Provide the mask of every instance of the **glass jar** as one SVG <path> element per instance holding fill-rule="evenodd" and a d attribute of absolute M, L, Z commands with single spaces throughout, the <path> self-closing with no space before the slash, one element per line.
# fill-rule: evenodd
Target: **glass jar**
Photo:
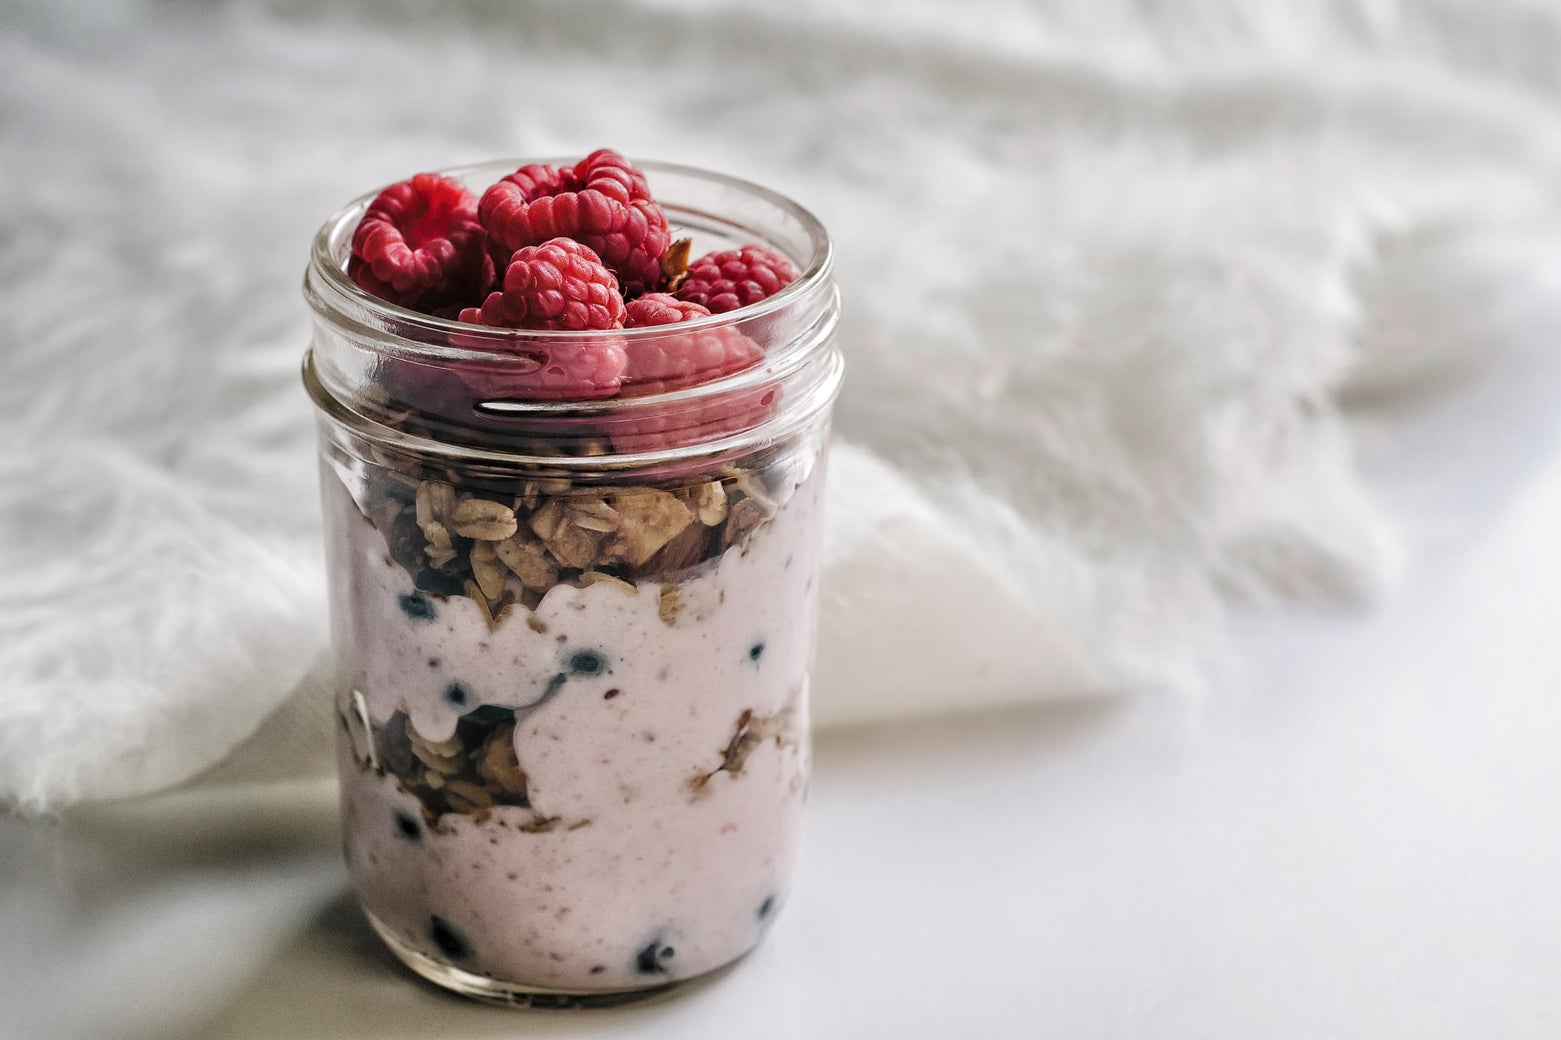
<path fill-rule="evenodd" d="M 808 682 L 814 643 L 825 441 L 843 365 L 832 338 L 838 312 L 828 239 L 816 219 L 791 201 L 753 184 L 680 166 L 643 166 L 677 236 L 692 235 L 692 255 L 757 241 L 790 258 L 800 277 L 767 301 L 691 323 L 602 333 L 532 332 L 478 327 L 411 312 L 364 293 L 344 273 L 351 236 L 372 195 L 336 213 L 317 235 L 303 288 L 315 320 L 303 378 L 318 410 L 332 618 L 343 827 L 350 874 L 371 923 L 399 958 L 432 982 L 472 996 L 529 1005 L 606 1003 L 652 993 L 727 965 L 755 946 L 785 899 L 798 848 L 809 766 Z M 616 396 L 592 401 L 539 400 L 552 361 L 610 342 L 618 348 L 718 353 L 734 344 L 763 353 L 755 367 L 695 385 L 624 386 Z M 479 191 L 521 164 L 505 161 L 446 172 Z"/>

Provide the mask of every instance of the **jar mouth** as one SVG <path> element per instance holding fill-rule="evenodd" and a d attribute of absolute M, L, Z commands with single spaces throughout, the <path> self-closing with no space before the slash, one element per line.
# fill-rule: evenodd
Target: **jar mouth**
<path fill-rule="evenodd" d="M 431 338 L 408 337 L 412 342 L 397 353 L 433 361 L 513 361 L 513 351 L 502 350 L 502 344 L 551 342 L 562 343 L 600 340 L 604 332 L 593 330 L 516 330 L 469 324 L 408 309 L 367 293 L 347 276 L 344 262 L 353 232 L 368 207 L 383 187 L 362 194 L 327 219 L 313 239 L 306 291 L 312 306 L 350 315 L 360 309 L 365 319 L 375 314 L 408 331 L 421 330 Z M 733 310 L 678 322 L 675 328 L 683 334 L 730 326 L 793 307 L 805 297 L 831 283 L 834 251 L 822 223 L 809 210 L 783 195 L 751 181 L 682 164 L 635 160 L 636 166 L 650 177 L 671 175 L 707 182 L 762 201 L 789 216 L 806 235 L 810 249 L 796 279 L 768 298 Z M 439 175 L 465 181 L 473 178 L 490 183 L 525 164 L 562 165 L 573 160 L 559 157 L 492 160 L 437 170 Z M 610 330 L 613 338 L 650 339 L 668 332 L 666 325 Z M 434 337 L 446 340 L 453 336 L 476 345 L 490 341 L 496 349 L 457 347 L 431 342 Z M 669 215 L 698 213 L 674 203 L 666 206 Z"/>
<path fill-rule="evenodd" d="M 743 179 L 675 163 L 637 161 L 666 212 L 673 236 L 707 237 L 724 249 L 757 240 L 786 256 L 800 273 L 769 298 L 725 312 L 666 325 L 606 330 L 520 330 L 482 326 L 411 310 L 367 293 L 347 276 L 346 264 L 354 231 L 379 189 L 362 194 L 327 219 L 313 239 L 303 289 L 315 317 L 315 342 L 305 362 L 305 385 L 322 412 L 376 440 L 402 442 L 421 451 L 517 458 L 515 441 L 546 430 L 563 445 L 578 430 L 643 427 L 649 416 L 688 415 L 776 390 L 790 403 L 746 429 L 716 433 L 659 450 L 613 449 L 613 465 L 720 455 L 780 434 L 826 408 L 838 390 L 842 367 L 831 337 L 839 312 L 831 243 L 821 222 L 806 208 L 775 191 Z M 481 393 L 463 404 L 459 417 L 443 413 L 420 436 L 372 397 L 375 370 L 393 369 L 434 373 L 469 372 L 474 366 L 499 376 L 525 377 L 555 354 L 613 340 L 625 349 L 729 330 L 762 342 L 762 360 L 737 372 L 673 387 L 625 384 L 610 396 L 561 398 Z M 514 157 L 434 171 L 467 184 L 475 193 L 527 163 L 568 164 L 571 159 Z M 547 455 L 552 465 L 606 465 L 606 458 Z"/>

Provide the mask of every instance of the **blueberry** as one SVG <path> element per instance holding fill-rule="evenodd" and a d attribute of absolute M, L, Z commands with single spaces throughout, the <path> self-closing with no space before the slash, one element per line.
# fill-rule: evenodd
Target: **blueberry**
<path fill-rule="evenodd" d="M 396 825 L 400 834 L 410 841 L 417 842 L 421 840 L 422 830 L 418 822 L 411 816 L 404 812 L 397 810 L 394 814 Z"/>
<path fill-rule="evenodd" d="M 603 695 L 605 700 L 610 700 L 620 695 L 621 691 L 620 689 L 615 687 L 608 690 Z"/>
<path fill-rule="evenodd" d="M 754 662 L 758 662 L 765 649 L 765 644 L 762 640 L 753 644 L 750 648 L 748 652 L 749 659 Z"/>
<path fill-rule="evenodd" d="M 468 958 L 472 952 L 468 942 L 447 921 L 435 915 L 430 918 L 429 935 L 440 951 L 450 960 L 463 960 Z"/>
<path fill-rule="evenodd" d="M 760 920 L 764 920 L 770 914 L 774 907 L 775 899 L 774 895 L 768 895 L 760 905 L 757 911 L 757 916 Z"/>
<path fill-rule="evenodd" d="M 452 682 L 446 687 L 444 695 L 447 702 L 456 707 L 465 707 L 471 699 L 470 691 L 461 682 Z"/>
<path fill-rule="evenodd" d="M 417 620 L 431 620 L 435 615 L 435 609 L 432 602 L 423 591 L 419 590 L 399 597 L 399 604 L 402 610 L 411 618 Z"/>
<path fill-rule="evenodd" d="M 568 676 L 563 673 L 557 673 L 550 679 L 545 692 L 545 696 L 551 696 L 557 692 L 567 681 Z"/>
<path fill-rule="evenodd" d="M 636 969 L 641 974 L 667 974 L 668 968 L 663 962 L 671 958 L 674 953 L 672 946 L 663 947 L 661 941 L 657 938 L 639 952 L 636 957 Z"/>
<path fill-rule="evenodd" d="M 569 659 L 569 669 L 576 674 L 586 676 L 596 675 L 605 671 L 607 666 L 605 658 L 598 652 L 594 650 L 582 650 L 575 652 Z"/>

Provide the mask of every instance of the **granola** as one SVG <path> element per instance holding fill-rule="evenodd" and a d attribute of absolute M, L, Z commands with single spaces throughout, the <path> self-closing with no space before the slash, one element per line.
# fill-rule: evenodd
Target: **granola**
<path fill-rule="evenodd" d="M 466 596 L 479 603 L 491 627 L 502 623 L 514 604 L 533 610 L 547 590 L 562 583 L 579 587 L 610 579 L 632 588 L 642 581 L 670 581 L 753 537 L 779 510 L 778 496 L 763 473 L 753 468 L 727 468 L 714 478 L 666 488 L 649 486 L 601 487 L 578 485 L 562 478 L 527 479 L 501 488 L 459 486 L 444 473 L 421 477 L 374 466 L 361 510 L 382 534 L 391 557 L 412 575 L 418 588 L 438 596 Z M 663 619 L 675 618 L 675 608 L 663 608 Z"/>

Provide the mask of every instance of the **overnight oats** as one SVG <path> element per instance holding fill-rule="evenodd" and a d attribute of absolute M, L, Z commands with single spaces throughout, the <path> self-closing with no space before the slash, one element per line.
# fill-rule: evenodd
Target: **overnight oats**
<path fill-rule="evenodd" d="M 633 163 L 605 149 L 576 162 L 502 163 L 415 177 L 358 201 L 328 221 L 316 241 L 304 288 L 316 320 L 304 378 L 319 411 L 345 849 L 351 876 L 370 921 L 395 954 L 426 978 L 469 995 L 529 1005 L 611 1002 L 655 991 L 727 965 L 755 946 L 785 901 L 798 850 L 809 767 L 808 687 L 814 640 L 828 415 L 842 372 L 832 334 L 838 311 L 827 240 L 816 220 L 792 202 L 752 184 L 677 166 Z"/>

